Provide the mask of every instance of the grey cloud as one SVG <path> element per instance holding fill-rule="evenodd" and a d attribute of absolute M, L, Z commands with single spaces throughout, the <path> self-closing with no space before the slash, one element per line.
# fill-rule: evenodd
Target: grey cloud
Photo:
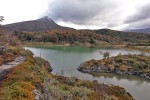
<path fill-rule="evenodd" d="M 54 0 L 49 6 L 48 12 L 44 13 L 56 21 L 60 21 L 69 22 L 80 25 L 89 25 L 93 23 L 97 23 L 102 22 L 102 23 L 107 20 L 111 17 L 112 13 L 116 11 L 118 6 L 118 3 L 114 2 L 116 0 L 109 0 L 109 2 L 106 0 Z"/>
<path fill-rule="evenodd" d="M 57 22 L 61 22 L 69 24 L 73 24 L 83 26 L 95 26 L 101 28 L 107 27 L 108 28 L 113 28 L 123 26 L 123 28 L 141 28 L 148 27 L 148 26 L 150 22 L 150 12 L 149 14 L 150 8 L 150 3 L 144 6 L 138 7 L 136 12 L 134 14 L 127 16 L 129 15 L 126 15 L 124 16 L 125 13 L 123 12 L 128 10 L 128 9 L 126 10 L 126 6 L 120 1 L 122 0 L 53 0 L 53 2 L 49 4 L 49 5 L 48 9 L 44 15 L 46 15 L 53 19 Z M 130 3 L 130 2 L 131 1 L 127 2 Z M 128 16 L 127 18 L 125 17 Z"/>
<path fill-rule="evenodd" d="M 127 29 L 131 29 L 129 28 L 136 29 L 149 28 L 150 26 L 150 19 L 148 19 L 146 20 L 138 21 L 130 24 L 125 28 Z"/>
<path fill-rule="evenodd" d="M 125 23 L 131 23 L 142 22 L 142 21 L 150 19 L 150 3 L 146 5 L 138 8 L 137 9 L 136 13 L 135 13 L 127 18 L 127 20 L 125 20 Z M 146 21 L 146 23 L 147 23 L 147 22 Z"/>

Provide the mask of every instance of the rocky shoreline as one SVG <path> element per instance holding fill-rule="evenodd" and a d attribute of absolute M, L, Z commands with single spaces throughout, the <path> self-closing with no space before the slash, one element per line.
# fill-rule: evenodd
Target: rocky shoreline
<path fill-rule="evenodd" d="M 122 75 L 132 75 L 144 78 L 150 80 L 150 74 L 144 74 L 141 72 L 133 71 L 135 70 L 122 71 L 116 68 L 112 69 L 110 69 L 103 65 L 96 66 L 96 65 L 92 67 L 84 67 L 82 66 L 86 63 L 82 63 L 78 66 L 77 70 L 85 73 L 90 73 L 94 72 L 99 73 L 110 73 Z"/>

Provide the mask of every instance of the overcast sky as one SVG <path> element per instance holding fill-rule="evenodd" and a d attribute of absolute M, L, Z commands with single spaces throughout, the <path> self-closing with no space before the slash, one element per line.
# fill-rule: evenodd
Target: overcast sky
<path fill-rule="evenodd" d="M 84 28 L 93 29 L 107 28 L 116 29 L 126 29 L 143 28 L 150 27 L 150 0 L 0 0 L 0 15 L 5 17 L 5 21 L 1 24 L 6 24 L 23 21 L 37 19 L 44 16 L 48 16 L 54 20 L 54 21 L 60 25 L 71 27 L 79 29 L 86 29 Z"/>

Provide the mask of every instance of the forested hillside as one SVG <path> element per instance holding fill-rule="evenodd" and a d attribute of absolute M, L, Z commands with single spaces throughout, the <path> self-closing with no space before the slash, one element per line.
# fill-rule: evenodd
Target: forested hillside
<path fill-rule="evenodd" d="M 150 35 L 148 34 L 140 33 L 126 32 L 118 31 L 107 29 L 102 29 L 101 30 L 97 30 L 93 31 L 97 33 L 98 34 L 99 34 L 112 37 L 113 38 L 117 39 L 121 41 L 123 41 L 129 43 L 137 43 L 139 45 L 144 45 L 145 44 L 150 45 Z"/>
<path fill-rule="evenodd" d="M 85 31 L 70 29 L 63 30 L 65 29 L 62 30 L 53 30 L 45 32 L 19 32 L 15 31 L 14 34 L 16 36 L 21 40 L 24 41 L 30 41 L 41 42 L 45 42 L 62 43 L 68 43 L 72 44 L 77 43 L 87 43 L 94 44 L 98 42 L 104 42 L 109 44 L 121 42 L 120 43 L 122 42 L 109 36 L 107 36 L 99 34 L 94 33 L 90 31 Z"/>
<path fill-rule="evenodd" d="M 124 32 L 112 30 L 107 29 L 95 30 L 84 30 L 66 29 L 61 29 L 57 30 L 52 30 L 44 32 L 23 32 L 15 31 L 14 34 L 16 36 L 21 40 L 23 41 L 38 42 L 46 42 L 59 43 L 57 44 L 64 43 L 74 44 L 87 43 L 97 45 L 132 45 L 150 45 L 150 35 L 147 34 L 131 33 Z"/>

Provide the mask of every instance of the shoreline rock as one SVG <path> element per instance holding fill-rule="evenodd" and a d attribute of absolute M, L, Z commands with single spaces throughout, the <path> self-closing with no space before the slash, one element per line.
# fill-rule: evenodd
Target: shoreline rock
<path fill-rule="evenodd" d="M 122 71 L 116 68 L 112 69 L 110 69 L 103 65 L 99 66 L 95 66 L 97 65 L 90 67 L 91 66 L 87 67 L 83 67 L 83 66 L 86 62 L 85 63 L 81 63 L 78 67 L 77 70 L 85 73 L 90 73 L 94 72 L 99 73 L 111 73 L 121 75 L 131 75 L 136 76 L 150 80 L 150 75 L 148 74 L 143 74 L 142 72 L 138 72 L 133 70 L 126 71 Z"/>

